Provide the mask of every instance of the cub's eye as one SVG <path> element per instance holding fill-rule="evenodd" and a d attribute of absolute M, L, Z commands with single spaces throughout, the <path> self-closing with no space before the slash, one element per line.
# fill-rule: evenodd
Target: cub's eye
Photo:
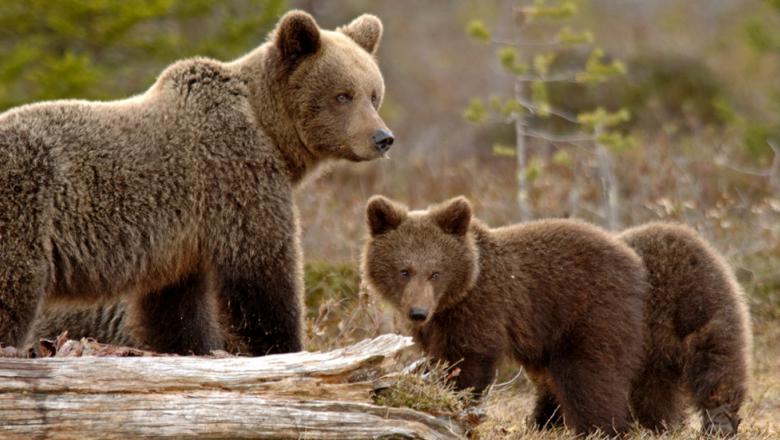
<path fill-rule="evenodd" d="M 338 95 L 337 95 L 336 99 L 340 104 L 344 104 L 348 103 L 352 101 L 352 96 L 346 93 L 342 93 Z"/>
<path fill-rule="evenodd" d="M 401 277 L 405 279 L 411 278 L 410 277 L 410 272 L 407 270 L 401 270 L 400 273 Z"/>
<path fill-rule="evenodd" d="M 438 272 L 434 272 L 430 275 L 429 279 L 433 281 L 439 279 L 440 275 L 440 273 Z"/>
<path fill-rule="evenodd" d="M 375 92 L 371 97 L 371 101 L 372 105 L 376 108 L 378 105 L 378 98 Z"/>

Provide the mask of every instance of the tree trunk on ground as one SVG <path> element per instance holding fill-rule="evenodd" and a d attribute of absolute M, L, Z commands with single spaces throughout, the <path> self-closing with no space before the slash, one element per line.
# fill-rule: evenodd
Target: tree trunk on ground
<path fill-rule="evenodd" d="M 260 357 L 76 357 L 28 359 L 0 357 L 0 438 L 49 439 L 174 437 L 179 438 L 371 438 L 380 437 L 441 439 L 462 437 L 464 428 L 452 420 L 407 409 L 383 407 L 371 404 L 372 381 L 397 368 L 397 355 L 413 345 L 409 338 L 396 335 L 384 335 L 323 354 L 306 352 Z"/>

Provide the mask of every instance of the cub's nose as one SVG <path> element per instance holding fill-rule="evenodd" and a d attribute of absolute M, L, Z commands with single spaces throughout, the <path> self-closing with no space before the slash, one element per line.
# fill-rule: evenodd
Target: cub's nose
<path fill-rule="evenodd" d="M 409 316 L 412 321 L 423 321 L 427 318 L 428 314 L 427 310 L 420 308 L 412 308 L 410 311 Z"/>
<path fill-rule="evenodd" d="M 384 153 L 389 150 L 394 141 L 393 133 L 391 131 L 384 129 L 378 129 L 372 136 L 372 140 L 375 146 L 379 151 Z"/>

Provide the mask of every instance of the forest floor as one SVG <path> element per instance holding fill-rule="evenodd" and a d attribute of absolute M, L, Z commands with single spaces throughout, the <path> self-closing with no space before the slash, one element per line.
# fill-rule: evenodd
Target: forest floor
<path fill-rule="evenodd" d="M 308 316 L 306 345 L 309 350 L 326 350 L 350 344 L 364 338 L 371 338 L 383 333 L 394 332 L 404 333 L 391 307 L 368 292 L 360 284 L 360 278 L 354 266 L 322 264 L 307 264 L 306 276 Z M 739 438 L 745 440 L 772 440 L 780 438 L 780 344 L 780 304 L 775 296 L 756 287 L 757 283 L 748 283 L 746 290 L 751 308 L 754 339 L 752 373 L 748 400 L 743 407 Z M 486 416 L 473 432 L 473 437 L 480 439 L 506 439 L 573 440 L 577 438 L 572 432 L 561 429 L 544 432 L 537 431 L 526 422 L 532 410 L 534 389 L 516 365 L 507 362 L 501 369 L 496 384 L 480 406 Z M 436 413 L 449 411 L 445 408 L 429 411 L 429 407 L 437 405 L 436 401 L 450 402 L 455 396 L 446 397 L 426 386 L 422 386 L 390 406 L 405 406 Z M 699 415 L 690 413 L 685 426 L 673 432 L 660 435 L 638 429 L 628 440 L 647 440 L 652 439 L 679 440 L 699 437 Z M 777 288 L 772 283 L 771 292 Z"/>
<path fill-rule="evenodd" d="M 780 438 L 780 372 L 780 322 L 771 322 L 754 325 L 754 361 L 749 400 L 745 406 L 739 436 L 743 440 L 767 440 Z M 531 412 L 533 401 L 533 390 L 527 381 L 521 380 L 512 387 L 492 393 L 484 403 L 487 414 L 486 420 L 476 428 L 475 438 L 485 439 L 573 440 L 577 437 L 570 431 L 559 429 L 546 432 L 538 432 L 525 422 Z M 660 435 L 640 430 L 628 437 L 629 440 L 647 440 L 654 439 L 677 440 L 698 438 L 699 421 L 697 415 L 690 413 L 687 425 L 675 431 Z"/>

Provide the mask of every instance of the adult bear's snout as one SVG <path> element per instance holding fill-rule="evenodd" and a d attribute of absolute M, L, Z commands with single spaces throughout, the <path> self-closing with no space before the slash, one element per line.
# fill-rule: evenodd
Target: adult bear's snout
<path fill-rule="evenodd" d="M 372 136 L 373 143 L 378 150 L 383 153 L 389 150 L 392 145 L 394 141 L 393 133 L 386 129 L 378 129 Z"/>

